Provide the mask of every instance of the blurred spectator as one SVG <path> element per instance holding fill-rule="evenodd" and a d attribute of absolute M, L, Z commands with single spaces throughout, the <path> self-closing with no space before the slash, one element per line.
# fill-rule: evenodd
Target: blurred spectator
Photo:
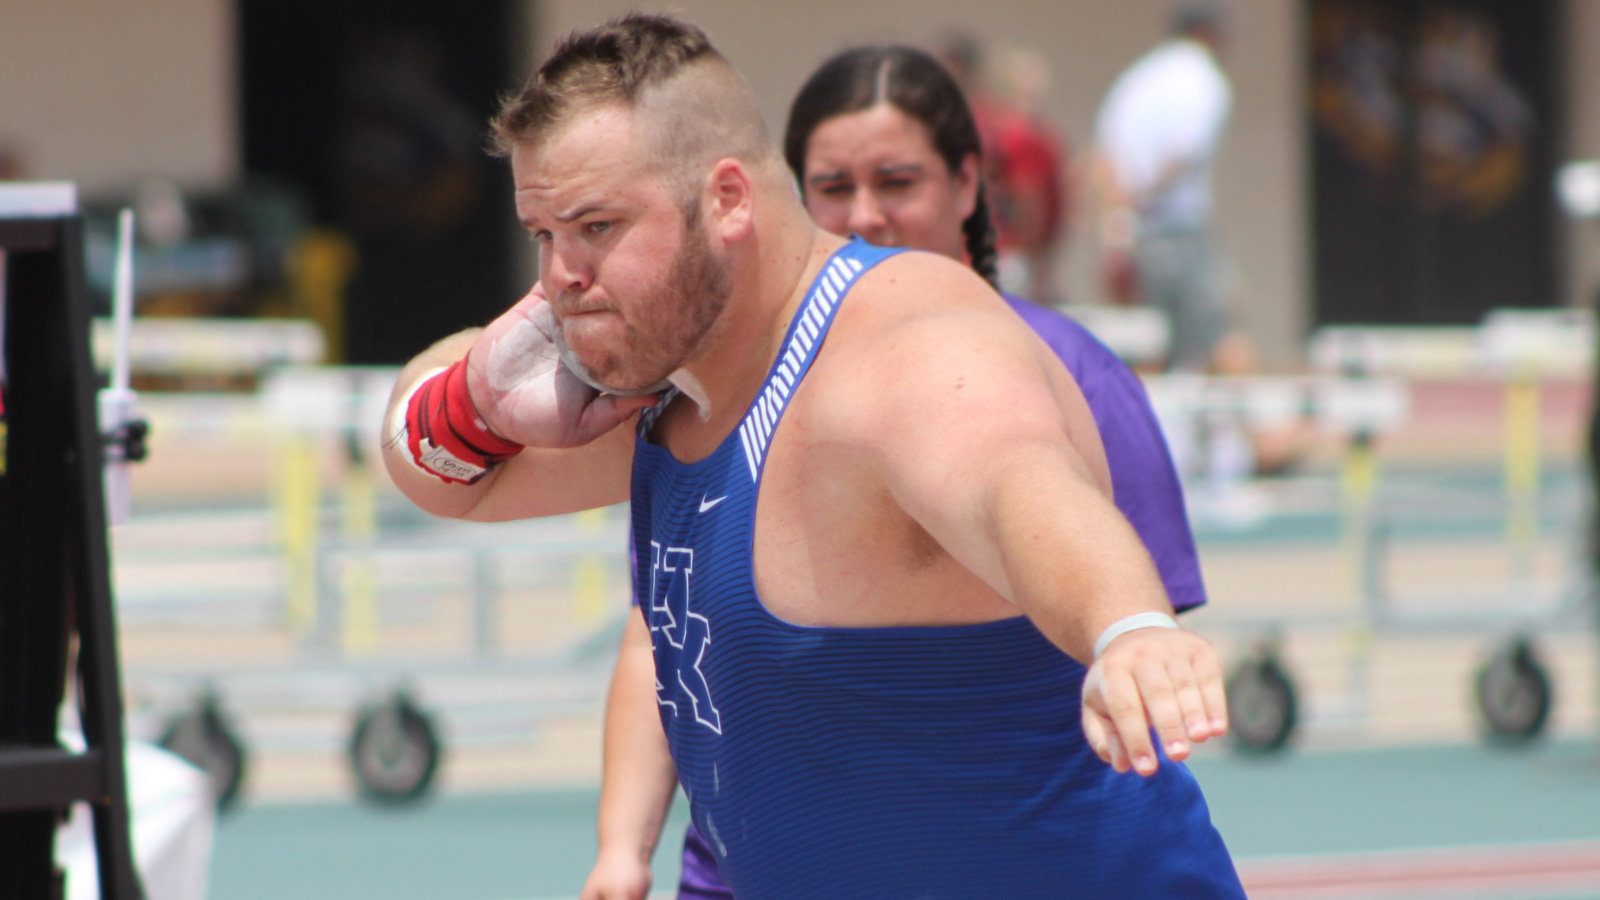
<path fill-rule="evenodd" d="M 5 144 L 0 144 L 0 181 L 23 180 L 25 166 L 20 152 L 13 146 Z"/>
<path fill-rule="evenodd" d="M 1258 372 L 1255 350 L 1247 335 L 1231 326 L 1223 294 L 1223 268 L 1214 231 L 1213 168 L 1231 111 L 1232 88 L 1217 59 L 1229 24 L 1218 2 L 1183 2 L 1172 13 L 1168 37 L 1129 66 L 1113 83 L 1098 114 L 1093 168 L 1100 195 L 1102 270 L 1108 292 L 1116 303 L 1144 303 L 1162 310 L 1170 323 L 1170 337 L 1166 365 L 1168 372 L 1240 376 Z M 1227 488 L 1248 475 L 1278 474 L 1290 469 L 1305 455 L 1315 436 L 1309 423 L 1298 419 L 1270 428 L 1257 428 L 1235 415 L 1202 415 L 1193 411 L 1163 415 L 1162 424 L 1181 474 Z"/>
<path fill-rule="evenodd" d="M 1220 9 L 1208 3 L 1185 3 L 1173 13 L 1170 36 L 1124 71 L 1113 84 L 1100 110 L 1096 126 L 1097 155 L 1095 167 L 1102 196 L 1102 245 L 1107 286 L 1117 302 L 1142 302 L 1163 309 L 1172 325 L 1168 369 L 1193 372 L 1207 371 L 1229 324 L 1219 285 L 1220 270 L 1213 231 L 1213 165 L 1232 105 L 1231 87 L 1216 58 L 1226 29 Z"/>
<path fill-rule="evenodd" d="M 1036 112 L 1050 81 L 1050 69 L 1042 56 L 1022 50 L 1005 50 L 994 65 L 988 67 L 980 46 L 970 35 L 958 34 L 947 38 L 937 55 L 956 78 L 968 98 L 983 141 L 984 178 L 993 213 L 1001 288 L 1044 306 L 1059 301 L 1055 294 L 1053 270 L 1054 256 L 1068 229 L 1067 211 L 1071 209 L 1070 184 L 1066 178 L 1067 144 Z"/>

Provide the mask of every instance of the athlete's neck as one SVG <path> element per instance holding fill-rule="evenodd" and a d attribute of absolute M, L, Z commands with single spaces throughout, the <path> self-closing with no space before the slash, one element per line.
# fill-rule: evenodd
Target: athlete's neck
<path fill-rule="evenodd" d="M 816 228 L 798 204 L 794 208 L 804 219 L 778 215 L 743 248 L 743 258 L 734 262 L 732 290 L 725 308 L 701 352 L 671 376 L 674 384 L 696 406 L 698 420 L 720 432 L 730 432 L 735 423 L 726 417 L 740 415 L 750 402 L 770 368 L 789 323 L 811 281 L 829 256 L 844 242 Z"/>

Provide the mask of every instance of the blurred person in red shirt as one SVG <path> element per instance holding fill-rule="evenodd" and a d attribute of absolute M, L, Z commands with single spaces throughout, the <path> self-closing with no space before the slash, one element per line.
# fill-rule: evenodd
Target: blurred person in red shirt
<path fill-rule="evenodd" d="M 1066 176 L 1069 147 L 1063 137 L 1036 113 L 1039 100 L 1049 86 L 1049 64 L 1036 53 L 1012 49 L 1001 53 L 990 78 L 984 78 L 984 59 L 978 43 L 968 34 L 949 36 L 937 55 L 956 78 L 969 100 L 983 143 L 984 177 L 994 214 L 1001 288 L 1041 305 L 1054 305 L 1060 302 L 1054 283 L 1054 257 L 1070 230 L 1071 185 Z"/>

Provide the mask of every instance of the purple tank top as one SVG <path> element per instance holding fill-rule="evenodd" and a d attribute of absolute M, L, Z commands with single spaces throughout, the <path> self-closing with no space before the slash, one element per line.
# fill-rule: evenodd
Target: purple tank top
<path fill-rule="evenodd" d="M 1116 505 L 1131 524 L 1152 556 L 1174 608 L 1180 612 L 1203 605 L 1206 599 L 1195 543 L 1189 526 L 1182 489 L 1165 440 L 1139 377 L 1083 325 L 1059 312 L 1007 295 L 1006 302 L 1056 354 L 1079 384 L 1099 430 L 1111 476 Z"/>

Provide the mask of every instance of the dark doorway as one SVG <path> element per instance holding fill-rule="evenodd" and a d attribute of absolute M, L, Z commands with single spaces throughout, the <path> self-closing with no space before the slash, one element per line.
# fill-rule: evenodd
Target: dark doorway
<path fill-rule="evenodd" d="M 345 291 L 343 359 L 354 364 L 401 363 L 446 333 L 486 322 L 516 299 L 510 230 L 514 217 L 508 167 L 484 153 L 484 133 L 498 96 L 511 87 L 512 45 L 519 32 L 511 0 L 445 4 L 420 0 L 237 0 L 244 164 L 249 175 L 289 182 L 308 193 L 318 224 L 339 230 L 353 242 L 357 265 Z"/>
<path fill-rule="evenodd" d="M 1560 299 L 1552 182 L 1561 118 L 1557 85 L 1558 5 L 1554 0 L 1308 0 L 1316 324 L 1475 324 L 1489 308 L 1554 306 Z"/>

